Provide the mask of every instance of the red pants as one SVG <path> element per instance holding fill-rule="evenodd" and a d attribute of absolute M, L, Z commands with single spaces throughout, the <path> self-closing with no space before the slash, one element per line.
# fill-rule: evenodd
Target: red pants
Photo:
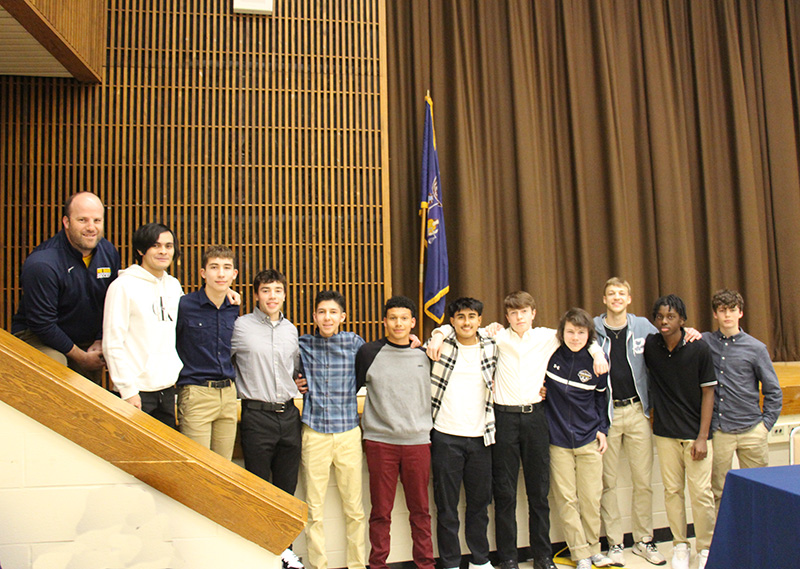
<path fill-rule="evenodd" d="M 388 556 L 390 551 L 390 535 L 391 515 L 394 504 L 398 475 L 403 485 L 409 516 L 413 546 L 412 553 L 413 559 L 418 569 L 434 569 L 434 564 L 429 507 L 428 486 L 430 475 L 430 445 L 397 445 L 365 440 L 364 445 L 368 468 L 371 499 L 371 511 L 369 521 L 369 535 L 371 547 L 369 558 L 370 569 L 386 569 Z"/>

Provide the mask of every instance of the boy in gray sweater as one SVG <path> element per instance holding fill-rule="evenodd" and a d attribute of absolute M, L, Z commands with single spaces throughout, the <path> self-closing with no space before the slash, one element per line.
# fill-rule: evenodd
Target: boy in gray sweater
<path fill-rule="evenodd" d="M 431 409 L 430 364 L 424 350 L 411 348 L 410 333 L 416 323 L 416 306 L 409 298 L 395 295 L 386 302 L 384 309 L 385 338 L 362 346 L 356 356 L 357 385 L 366 385 L 367 391 L 362 421 L 364 446 L 370 478 L 371 512 L 369 520 L 369 535 L 371 547 L 369 565 L 371 569 L 386 569 L 390 546 L 390 527 L 398 474 L 403 484 L 411 527 L 413 560 L 419 569 L 434 569 L 428 494 L 428 484 L 430 473 L 430 432 L 432 428 Z"/>

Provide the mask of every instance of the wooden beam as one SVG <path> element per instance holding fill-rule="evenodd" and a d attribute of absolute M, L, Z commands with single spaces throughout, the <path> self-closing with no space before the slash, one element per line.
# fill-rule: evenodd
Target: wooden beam
<path fill-rule="evenodd" d="M 74 46 L 62 32 L 57 24 L 45 16 L 39 9 L 35 3 L 29 0 L 0 0 L 0 5 L 60 63 L 79 81 L 87 83 L 101 83 L 103 79 L 102 66 L 93 67 L 83 54 Z M 85 32 L 99 35 L 105 39 L 106 31 L 106 12 L 103 8 L 95 14 L 88 14 L 81 10 L 74 9 L 63 11 L 70 20 L 80 20 L 80 23 L 96 28 Z"/>
<path fill-rule="evenodd" d="M 0 330 L 0 400 L 181 503 L 241 536 L 278 555 L 289 546 L 304 527 L 307 516 L 306 504 L 182 435 L 48 357 L 5 331 Z"/>

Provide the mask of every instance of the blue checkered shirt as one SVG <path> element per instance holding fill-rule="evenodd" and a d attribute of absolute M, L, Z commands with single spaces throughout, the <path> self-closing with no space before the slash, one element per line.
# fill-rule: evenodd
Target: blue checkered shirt
<path fill-rule="evenodd" d="M 304 335 L 299 338 L 300 357 L 304 375 L 308 383 L 308 391 L 304 396 L 302 422 L 319 433 L 341 433 L 355 428 L 359 423 L 356 394 L 357 390 L 355 364 L 356 353 L 365 342 L 361 337 L 352 332 L 340 332 L 329 338 L 324 338 L 317 332 L 313 335 Z"/>

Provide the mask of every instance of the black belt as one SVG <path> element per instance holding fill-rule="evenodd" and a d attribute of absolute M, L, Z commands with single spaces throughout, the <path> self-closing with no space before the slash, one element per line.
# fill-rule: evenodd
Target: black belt
<path fill-rule="evenodd" d="M 537 406 L 541 405 L 541 402 L 531 404 L 516 406 L 501 405 L 496 403 L 494 405 L 494 409 L 498 411 L 511 413 L 515 413 L 528 414 L 533 412 Z"/>
<path fill-rule="evenodd" d="M 628 406 L 640 401 L 640 399 L 637 395 L 627 399 L 618 400 L 614 400 L 613 405 L 615 408 Z"/>
<path fill-rule="evenodd" d="M 242 406 L 250 409 L 268 411 L 279 413 L 283 413 L 289 407 L 294 405 L 294 403 L 291 399 L 285 402 L 277 403 L 254 400 L 242 399 Z"/>
<path fill-rule="evenodd" d="M 229 387 L 233 384 L 233 379 L 225 379 L 223 380 L 210 380 L 206 381 L 201 384 L 202 386 L 212 388 L 221 389 Z"/>

